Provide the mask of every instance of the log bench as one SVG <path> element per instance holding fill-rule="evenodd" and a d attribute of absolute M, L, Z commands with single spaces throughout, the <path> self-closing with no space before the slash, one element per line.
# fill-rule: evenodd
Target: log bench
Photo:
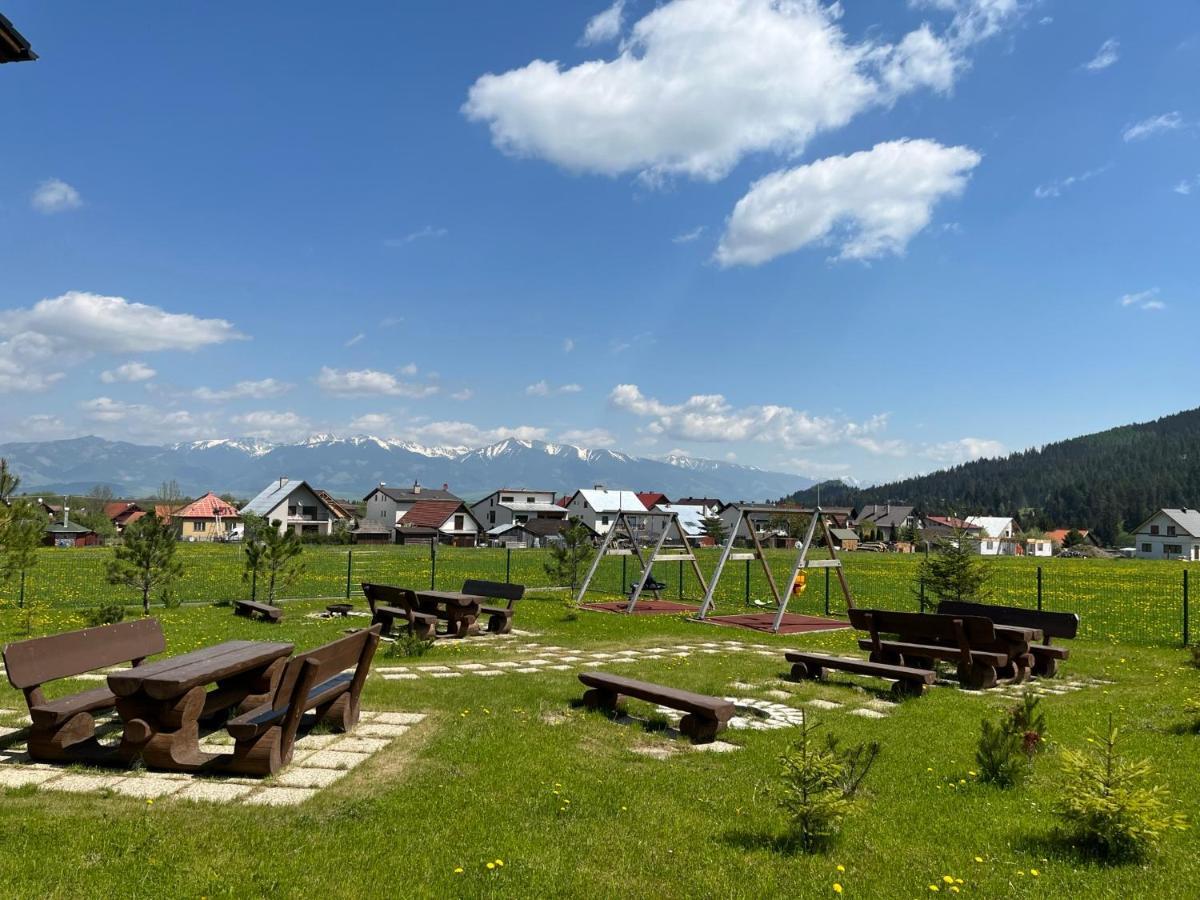
<path fill-rule="evenodd" d="M 437 615 L 420 612 L 417 608 L 418 601 L 414 591 L 396 586 L 371 583 L 361 583 L 362 590 L 372 613 L 372 625 L 381 625 L 381 635 L 389 637 L 395 620 L 399 619 L 406 623 L 411 633 L 424 640 L 432 640 L 436 633 Z"/>
<path fill-rule="evenodd" d="M 234 600 L 234 614 L 251 618 L 258 616 L 261 620 L 273 623 L 277 623 L 281 621 L 283 614 L 283 610 L 275 606 L 259 602 L 247 600 Z"/>
<path fill-rule="evenodd" d="M 1051 638 L 1074 639 L 1077 635 L 1080 620 L 1078 614 L 1064 612 L 1035 610 L 963 601 L 946 601 L 939 602 L 937 610 L 939 614 L 986 616 L 998 625 L 1017 626 L 1037 629 L 1042 632 L 1044 642 L 1031 644 L 1030 650 L 1034 657 L 1033 674 L 1048 677 L 1056 675 L 1061 661 L 1069 658 L 1069 649 L 1051 645 Z"/>
<path fill-rule="evenodd" d="M 506 601 L 506 605 L 481 605 L 479 613 L 489 615 L 487 631 L 497 634 L 511 633 L 514 603 L 522 598 L 525 591 L 525 585 L 469 579 L 464 582 L 462 593 Z"/>
<path fill-rule="evenodd" d="M 49 682 L 77 676 L 124 663 L 139 666 L 145 658 L 165 651 L 165 641 L 159 620 L 144 618 L 131 622 L 123 622 L 13 643 L 4 647 L 3 656 L 9 682 L 24 693 L 32 721 L 28 745 L 30 757 L 46 760 L 102 761 L 121 754 L 123 750 L 106 750 L 96 742 L 94 713 L 115 708 L 117 699 L 108 687 L 100 687 L 52 700 L 45 699 L 42 687 Z"/>
<path fill-rule="evenodd" d="M 794 680 L 805 679 L 824 680 L 825 670 L 836 670 L 877 677 L 893 681 L 892 691 L 897 697 L 920 696 L 928 685 L 932 685 L 937 678 L 934 670 L 872 661 L 854 657 L 840 657 L 794 651 L 785 652 L 785 659 L 792 664 L 791 675 Z"/>
<path fill-rule="evenodd" d="M 583 704 L 589 708 L 606 710 L 612 712 L 619 710 L 621 697 L 632 697 L 685 712 L 678 729 L 690 738 L 693 743 L 711 743 L 734 714 L 734 704 L 727 700 L 601 672 L 585 672 L 579 674 L 579 680 L 590 689 L 584 693 Z"/>
<path fill-rule="evenodd" d="M 869 637 L 858 640 L 860 647 L 870 653 L 870 662 L 933 670 L 935 660 L 939 659 L 957 663 L 960 684 L 967 688 L 984 689 L 996 686 L 998 670 L 1015 667 L 1014 682 L 1021 682 L 1033 661 L 1026 652 L 1014 654 L 992 649 L 997 646 L 997 637 L 991 620 L 981 616 L 957 616 L 858 609 L 849 609 L 851 626 L 868 633 Z M 899 639 L 884 639 L 883 634 L 896 635 Z"/>
<path fill-rule="evenodd" d="M 215 767 L 221 770 L 253 775 L 274 775 L 291 760 L 298 728 L 305 711 L 315 710 L 318 721 L 330 724 L 335 731 L 350 731 L 359 720 L 361 690 L 379 641 L 382 625 L 378 623 L 369 628 L 290 658 L 271 700 L 226 722 L 226 730 L 236 740 L 233 755 L 221 757 Z"/>

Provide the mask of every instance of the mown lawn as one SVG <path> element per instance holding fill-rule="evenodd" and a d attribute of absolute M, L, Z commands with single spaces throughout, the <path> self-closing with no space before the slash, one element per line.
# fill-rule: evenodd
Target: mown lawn
<path fill-rule="evenodd" d="M 1058 789 L 1058 746 L 1078 746 L 1112 714 L 1125 730 L 1129 755 L 1150 757 L 1175 806 L 1195 821 L 1200 815 L 1200 737 L 1184 730 L 1183 698 L 1200 695 L 1200 674 L 1183 650 L 1079 640 L 1062 676 L 1112 680 L 1112 685 L 1044 699 L 1052 745 L 1025 786 L 1005 792 L 978 783 L 970 774 L 980 719 L 1004 705 L 1000 698 L 940 687 L 874 721 L 844 711 L 867 696 L 848 680 L 826 685 L 776 683 L 787 667 L 778 659 L 746 653 L 710 654 L 616 666 L 612 670 L 710 693 L 755 696 L 731 682 L 787 690 L 793 705 L 822 696 L 845 704 L 842 710 L 810 710 L 814 719 L 847 742 L 879 739 L 883 751 L 867 783 L 867 795 L 831 851 L 809 856 L 779 849 L 785 822 L 771 794 L 790 732 L 725 732 L 740 749 L 727 755 L 682 750 L 666 760 L 649 758 L 632 749 L 667 741 L 663 736 L 572 707 L 582 690 L 572 672 L 389 682 L 373 674 L 363 700 L 367 708 L 430 713 L 425 722 L 299 808 L 263 809 L 11 790 L 0 804 L 0 884 L 3 896 L 433 896 L 832 897 L 836 881 L 848 897 L 924 897 L 946 875 L 963 879 L 961 893 L 981 897 L 1059 897 L 1194 896 L 1200 883 L 1196 831 L 1170 834 L 1154 860 L 1115 868 L 1077 857 L 1053 840 L 1052 808 Z M 777 638 L 665 617 L 628 617 L 585 612 L 569 617 L 558 595 L 545 595 L 519 604 L 517 625 L 542 645 L 601 650 L 735 640 L 770 645 L 852 650 L 849 633 Z M 333 638 L 348 623 L 303 618 L 319 601 L 289 603 L 282 626 L 235 619 L 227 608 L 194 606 L 161 613 L 171 654 L 232 637 L 287 638 L 306 648 Z M 421 660 L 377 659 L 377 664 L 436 664 L 512 657 L 518 643 L 443 643 Z M 21 695 L 5 686 L 0 706 L 19 708 Z M 5 640 L 17 628 L 12 610 L 0 615 Z M 61 611 L 54 625 L 76 625 Z"/>

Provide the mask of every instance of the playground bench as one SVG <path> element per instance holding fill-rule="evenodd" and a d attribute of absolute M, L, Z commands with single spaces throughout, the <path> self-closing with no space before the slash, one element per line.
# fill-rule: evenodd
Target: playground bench
<path fill-rule="evenodd" d="M 870 651 L 870 661 L 919 668 L 933 669 L 933 661 L 939 659 L 958 663 L 958 678 L 964 687 L 982 690 L 996 685 L 998 670 L 1012 670 L 1012 681 L 1021 682 L 1033 660 L 1028 655 L 1028 644 L 1015 640 L 1003 644 L 998 637 L 991 620 L 981 616 L 957 616 L 875 610 L 849 609 L 849 617 L 854 628 L 868 632 L 869 637 L 859 640 L 860 648 Z M 897 635 L 897 639 L 882 639 L 881 634 Z"/>
<path fill-rule="evenodd" d="M 689 737 L 693 743 L 711 743 L 734 714 L 734 704 L 727 700 L 601 672 L 585 672 L 579 674 L 579 680 L 590 689 L 584 693 L 583 702 L 586 707 L 615 711 L 619 709 L 621 697 L 632 697 L 685 712 L 679 726 L 680 732 Z"/>
<path fill-rule="evenodd" d="M 805 678 L 820 680 L 824 679 L 825 670 L 838 670 L 863 675 L 873 676 L 894 681 L 892 692 L 899 697 L 908 696 L 918 696 L 923 693 L 926 687 L 934 683 L 937 675 L 932 670 L 901 665 L 876 662 L 860 658 L 828 656 L 812 653 L 790 651 L 785 653 L 786 660 L 792 664 L 791 676 L 797 680 Z"/>
<path fill-rule="evenodd" d="M 244 600 L 234 600 L 234 614 L 252 618 L 256 616 L 267 622 L 277 623 L 282 619 L 283 611 L 280 607 L 254 601 Z"/>
<path fill-rule="evenodd" d="M 386 636 L 390 635 L 394 620 L 400 619 L 406 622 L 411 633 L 422 639 L 432 639 L 436 634 L 437 615 L 418 611 L 416 594 L 412 590 L 389 585 L 362 583 L 361 587 L 372 613 L 372 624 L 381 625 L 381 635 Z"/>
<path fill-rule="evenodd" d="M 229 720 L 225 728 L 236 741 L 232 757 L 220 757 L 218 767 L 223 770 L 255 775 L 274 775 L 291 760 L 295 738 L 302 716 L 307 710 L 316 710 L 317 721 L 329 724 L 337 731 L 351 730 L 359 719 L 361 690 L 379 641 L 382 624 L 375 624 L 371 628 L 357 631 L 346 637 L 290 658 L 271 700 Z"/>
<path fill-rule="evenodd" d="M 463 583 L 462 593 L 494 599 L 507 601 L 506 606 L 492 605 L 481 605 L 479 613 L 489 615 L 487 631 L 497 634 L 511 633 L 514 603 L 524 597 L 525 585 L 469 579 Z"/>
<path fill-rule="evenodd" d="M 992 620 L 996 625 L 1032 628 L 1042 632 L 1043 642 L 1029 645 L 1034 659 L 1032 673 L 1039 676 L 1052 677 L 1057 673 L 1061 661 L 1069 658 L 1069 649 L 1051 645 L 1051 638 L 1074 639 L 1078 633 L 1079 615 L 1074 613 L 1044 611 L 962 601 L 940 601 L 937 610 L 939 614 L 984 616 Z"/>
<path fill-rule="evenodd" d="M 43 695 L 42 686 L 49 682 L 77 676 L 125 662 L 138 667 L 146 657 L 160 653 L 165 649 L 165 641 L 159 620 L 145 617 L 134 622 L 118 623 L 13 643 L 4 647 L 3 656 L 8 679 L 13 687 L 23 691 L 32 721 L 28 744 L 30 757 L 50 760 L 85 759 L 104 754 L 95 740 L 95 712 L 115 708 L 117 698 L 107 686 L 49 700 Z"/>

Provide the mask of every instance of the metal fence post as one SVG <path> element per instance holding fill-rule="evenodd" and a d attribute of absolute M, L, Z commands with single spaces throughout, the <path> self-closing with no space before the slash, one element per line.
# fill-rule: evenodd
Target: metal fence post
<path fill-rule="evenodd" d="M 347 600 L 351 598 L 352 584 L 352 550 L 347 550 L 347 562 L 346 585 L 346 591 L 345 595 Z"/>
<path fill-rule="evenodd" d="M 621 557 L 621 582 L 618 593 L 624 593 L 625 589 L 627 574 L 627 557 L 623 554 Z"/>
<path fill-rule="evenodd" d="M 1036 575 L 1037 593 L 1037 607 L 1038 611 L 1042 611 L 1043 607 L 1043 569 L 1040 563 L 1037 567 Z"/>
<path fill-rule="evenodd" d="M 825 568 L 824 578 L 825 582 L 824 587 L 824 607 L 826 616 L 830 615 L 830 568 Z"/>
<path fill-rule="evenodd" d="M 684 572 L 682 559 L 678 563 L 678 599 L 683 600 L 683 582 Z"/>
<path fill-rule="evenodd" d="M 435 591 L 436 587 L 436 550 L 437 542 L 436 538 L 431 538 L 430 545 L 430 560 L 431 564 L 430 589 Z"/>
<path fill-rule="evenodd" d="M 924 614 L 926 606 L 925 587 L 924 580 L 923 578 L 919 580 L 919 611 Z"/>
<path fill-rule="evenodd" d="M 1184 568 L 1183 575 L 1183 646 L 1188 647 L 1190 642 L 1189 625 L 1189 583 L 1188 570 Z"/>
<path fill-rule="evenodd" d="M 750 588 L 751 570 L 750 561 L 748 558 L 745 562 L 745 605 L 750 606 Z"/>
<path fill-rule="evenodd" d="M 23 569 L 20 574 L 20 583 L 19 608 L 24 608 L 25 602 L 26 573 Z"/>
<path fill-rule="evenodd" d="M 505 583 L 511 583 L 511 557 L 512 551 L 511 547 L 506 547 L 506 566 Z"/>
<path fill-rule="evenodd" d="M 251 599 L 252 601 L 256 600 L 257 573 L 257 569 L 252 571 L 252 594 Z"/>

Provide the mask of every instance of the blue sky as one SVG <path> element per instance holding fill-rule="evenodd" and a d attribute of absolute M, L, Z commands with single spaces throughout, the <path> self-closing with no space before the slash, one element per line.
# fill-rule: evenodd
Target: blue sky
<path fill-rule="evenodd" d="M 327 4 L 44 3 L 10 0 L 2 7 L 42 59 L 0 68 L 0 102 L 7 128 L 0 154 L 0 440 L 30 440 L 90 434 L 150 443 L 248 434 L 286 440 L 316 432 L 369 433 L 433 444 L 480 445 L 510 434 L 660 456 L 673 450 L 820 477 L 891 478 L 1195 406 L 1196 283 L 1200 283 L 1200 7 L 1191 0 L 1153 4 L 1012 0 L 810 3 L 779 0 L 628 0 L 624 4 L 438 2 Z"/>

